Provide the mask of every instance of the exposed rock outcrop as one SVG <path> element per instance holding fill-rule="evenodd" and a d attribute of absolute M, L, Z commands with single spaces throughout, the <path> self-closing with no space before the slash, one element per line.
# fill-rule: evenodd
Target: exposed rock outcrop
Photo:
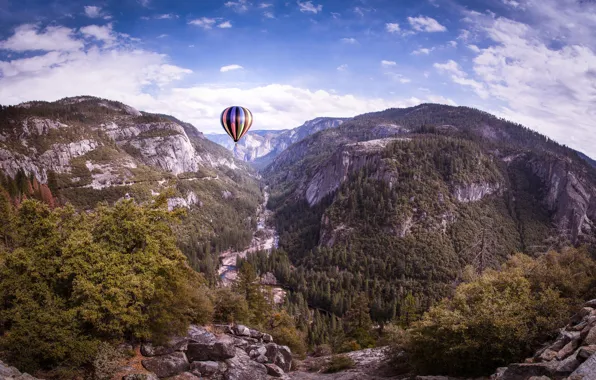
<path fill-rule="evenodd" d="M 287 378 L 286 372 L 292 371 L 292 354 L 289 348 L 273 343 L 270 335 L 254 330 L 242 325 L 218 325 L 211 331 L 199 326 L 191 326 L 186 337 L 173 337 L 165 346 L 157 346 L 147 343 L 141 344 L 142 365 L 152 375 L 129 373 L 123 376 L 123 380 L 136 380 L 138 376 L 155 376 L 159 378 L 186 380 L 202 378 L 217 380 L 264 380 L 273 377 Z"/>
<path fill-rule="evenodd" d="M 3 380 L 40 380 L 35 378 L 27 373 L 21 373 L 17 368 L 7 365 L 0 361 L 0 379 Z"/>
<path fill-rule="evenodd" d="M 596 299 L 586 303 L 585 307 L 571 319 L 568 325 L 560 331 L 558 338 L 538 351 L 533 357 L 528 359 L 523 363 L 512 364 L 507 367 L 501 368 L 490 378 L 494 380 L 526 380 L 532 377 L 543 377 L 555 380 L 565 379 L 574 380 L 583 380 L 596 379 L 596 329 Z"/>

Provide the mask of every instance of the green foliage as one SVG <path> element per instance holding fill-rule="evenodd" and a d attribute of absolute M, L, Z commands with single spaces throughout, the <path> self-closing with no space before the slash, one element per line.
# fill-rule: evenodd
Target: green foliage
<path fill-rule="evenodd" d="M 212 306 L 202 287 L 203 278 L 189 267 L 185 257 L 178 249 L 170 226 L 178 216 L 165 210 L 165 198 L 161 197 L 152 205 L 140 206 L 131 201 L 122 201 L 112 207 L 102 204 L 92 213 L 76 213 L 72 206 L 53 210 L 38 202 L 29 200 L 22 203 L 15 218 L 15 249 L 5 255 L 0 271 L 0 326 L 4 326 L 5 333 L 0 343 L 7 352 L 11 362 L 27 370 L 59 364 L 74 367 L 89 363 L 96 353 L 100 342 L 127 339 L 151 339 L 158 342 L 171 334 L 183 334 L 191 322 L 205 323 L 212 318 Z"/>
<path fill-rule="evenodd" d="M 586 253 L 575 249 L 569 249 L 561 253 L 551 252 L 537 259 L 520 254 L 509 260 L 502 271 L 488 270 L 472 282 L 461 284 L 457 289 L 453 298 L 445 299 L 426 313 L 421 321 L 414 323 L 407 349 L 413 363 L 421 373 L 463 376 L 490 375 L 497 367 L 521 360 L 532 353 L 537 346 L 557 332 L 557 328 L 564 324 L 573 309 L 580 303 L 578 297 L 589 291 L 596 268 L 595 264 Z"/>
<path fill-rule="evenodd" d="M 235 293 L 229 288 L 216 288 L 212 293 L 212 297 L 214 308 L 214 321 L 222 323 L 248 323 L 249 319 L 249 308 L 246 299 L 243 295 Z"/>
<path fill-rule="evenodd" d="M 333 356 L 330 360 L 328 365 L 324 372 L 327 373 L 334 373 L 353 368 L 355 365 L 354 361 L 350 357 L 346 355 L 336 355 L 338 356 Z"/>

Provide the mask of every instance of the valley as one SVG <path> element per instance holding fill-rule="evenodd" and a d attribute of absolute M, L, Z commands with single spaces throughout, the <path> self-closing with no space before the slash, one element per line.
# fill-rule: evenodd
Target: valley
<path fill-rule="evenodd" d="M 141 112 L 121 103 L 90 97 L 75 97 L 52 102 L 33 102 L 0 109 L 0 183 L 7 205 L 0 204 L 0 216 L 11 229 L 0 229 L 0 268 L 12 282 L 0 283 L 7 310 L 26 306 L 14 302 L 13 284 L 28 287 L 24 277 L 46 270 L 47 291 L 66 312 L 61 314 L 65 345 L 74 336 L 98 342 L 109 336 L 116 340 L 158 338 L 163 331 L 182 333 L 187 323 L 206 325 L 245 324 L 269 334 L 305 361 L 291 375 L 294 379 L 370 377 L 383 372 L 391 354 L 382 347 L 400 345 L 408 331 L 419 331 L 417 346 L 399 349 L 436 354 L 426 345 L 432 335 L 422 327 L 451 322 L 427 313 L 433 306 L 439 315 L 457 310 L 472 327 L 478 313 L 466 314 L 458 308 L 476 297 L 451 305 L 448 300 L 475 287 L 508 286 L 528 292 L 511 292 L 511 304 L 524 305 L 524 313 L 499 305 L 503 320 L 525 325 L 539 314 L 540 331 L 529 325 L 527 336 L 509 338 L 521 348 L 498 363 L 481 364 L 475 376 L 525 356 L 552 333 L 576 306 L 596 292 L 589 285 L 596 248 L 596 171 L 591 160 L 530 130 L 475 109 L 431 104 L 366 114 L 351 118 L 316 118 L 295 129 L 251 132 L 236 147 L 171 116 Z M 13 329 L 20 340 L 26 330 L 11 313 L 0 313 L 0 333 Z M 28 353 L 18 362 L 37 367 L 36 355 L 46 355 L 48 364 L 66 359 L 48 349 L 42 353 Z M 99 267 L 110 268 L 106 285 L 79 260 L 78 252 Z M 338 376 L 317 373 L 339 360 L 335 365 L 355 368 Z M 532 265 L 550 279 L 547 285 L 533 277 Z M 52 233 L 36 229 L 35 218 L 45 221 Z M 563 280 L 570 272 L 579 277 L 573 287 Z M 463 372 L 446 362 L 442 374 Z M 156 290 L 154 283 L 170 284 L 164 294 Z M 22 262 L 30 268 L 23 273 L 17 255 L 28 255 Z M 64 224 L 64 212 L 81 225 Z M 129 322 L 126 316 L 133 308 L 139 321 Z M 39 332 L 38 341 L 58 339 Z M 126 294 L 116 291 L 120 282 L 129 288 Z M 41 289 L 27 290 L 38 300 Z M 113 297 L 96 298 L 102 292 L 112 292 Z M 130 307 L 142 296 L 144 306 Z M 480 329 L 466 343 L 484 335 Z M 268 303 L 265 294 L 271 292 L 274 302 Z M 33 302 L 35 314 L 44 308 Z M 115 240 L 105 231 L 117 231 Z M 540 306 L 527 300 L 542 299 Z M 163 204 L 161 212 L 150 205 Z M 239 263 L 247 264 L 241 276 Z M 159 316 L 157 325 L 147 322 Z M 109 303 L 99 308 L 94 302 Z"/>

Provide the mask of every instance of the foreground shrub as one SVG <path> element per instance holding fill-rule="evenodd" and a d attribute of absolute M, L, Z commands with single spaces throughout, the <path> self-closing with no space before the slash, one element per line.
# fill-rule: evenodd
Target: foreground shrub
<path fill-rule="evenodd" d="M 497 367 L 522 360 L 533 352 L 540 343 L 552 336 L 556 329 L 564 325 L 571 312 L 578 304 L 579 296 L 588 292 L 594 273 L 594 264 L 584 251 L 572 249 L 560 253 L 551 252 L 537 259 L 522 255 L 516 255 L 506 264 L 501 272 L 489 270 L 471 282 L 460 285 L 451 299 L 446 299 L 426 313 L 421 321 L 414 323 L 407 346 L 408 356 L 420 373 L 467 376 L 487 375 L 494 372 Z M 549 273 L 558 273 L 566 278 L 554 277 Z"/>
<path fill-rule="evenodd" d="M 338 355 L 332 357 L 325 371 L 327 373 L 333 373 L 341 371 L 348 369 L 353 368 L 355 365 L 354 361 L 349 357 L 345 355 Z"/>
<path fill-rule="evenodd" d="M 202 277 L 188 266 L 186 258 L 178 249 L 170 226 L 176 219 L 178 213 L 168 211 L 164 196 L 151 205 L 140 206 L 131 201 L 122 201 L 111 207 L 102 204 L 92 213 L 76 213 L 72 207 L 52 210 L 38 201 L 24 201 L 16 213 L 14 246 L 10 252 L 4 253 L 0 270 L 0 325 L 6 331 L 0 342 L 11 363 L 28 372 L 57 365 L 77 367 L 91 362 L 99 351 L 101 341 L 117 341 L 135 339 L 163 340 L 167 335 L 184 333 L 191 322 L 207 322 L 212 316 L 213 310 L 210 300 L 205 296 Z"/>

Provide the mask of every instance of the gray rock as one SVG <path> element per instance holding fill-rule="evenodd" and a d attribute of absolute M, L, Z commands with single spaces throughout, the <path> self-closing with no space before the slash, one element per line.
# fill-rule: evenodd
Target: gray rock
<path fill-rule="evenodd" d="M 122 380 L 158 380 L 159 378 L 154 373 L 144 374 L 146 373 L 141 374 L 137 373 L 138 374 L 130 374 L 123 376 Z"/>
<path fill-rule="evenodd" d="M 252 360 L 256 360 L 255 361 L 262 364 L 267 363 L 268 359 L 265 355 L 261 355 Z"/>
<path fill-rule="evenodd" d="M 587 335 L 584 340 L 583 344 L 586 345 L 592 345 L 596 344 L 596 327 L 592 327 L 589 331 Z"/>
<path fill-rule="evenodd" d="M 239 336 L 245 336 L 250 337 L 250 329 L 247 327 L 243 325 L 235 325 L 233 329 L 235 334 Z"/>
<path fill-rule="evenodd" d="M 584 305 L 586 307 L 596 308 L 596 299 L 592 299 L 594 300 L 587 301 Z"/>
<path fill-rule="evenodd" d="M 141 355 L 149 357 L 154 356 L 158 356 L 170 354 L 177 351 L 186 351 L 188 343 L 188 338 L 178 337 L 170 340 L 167 345 L 161 346 L 153 346 L 152 343 L 145 343 L 141 345 Z"/>
<path fill-rule="evenodd" d="M 553 364 L 549 362 L 545 363 L 523 363 L 511 364 L 502 374 L 500 378 L 502 380 L 525 380 L 531 377 L 536 376 L 544 376 L 551 377 L 555 372 L 555 368 Z"/>
<path fill-rule="evenodd" d="M 233 337 L 235 346 L 240 348 L 245 349 L 249 346 L 249 342 L 246 341 L 246 340 L 239 338 Z"/>
<path fill-rule="evenodd" d="M 532 377 L 531 377 L 527 380 L 551 380 L 551 378 L 546 376 L 534 376 Z"/>
<path fill-rule="evenodd" d="M 291 350 L 286 346 L 279 346 L 273 343 L 270 343 L 265 346 L 267 351 L 266 355 L 270 362 L 275 364 L 284 370 L 284 372 L 288 372 L 291 370 L 292 358 Z"/>
<path fill-rule="evenodd" d="M 244 350 L 237 348 L 235 357 L 224 361 L 228 368 L 224 376 L 225 380 L 267 380 L 267 368 L 262 364 L 252 361 Z"/>
<path fill-rule="evenodd" d="M 1 361 L 0 362 L 0 379 L 5 378 L 15 377 L 21 375 L 20 371 L 16 368 L 5 364 Z"/>
<path fill-rule="evenodd" d="M 579 314 L 582 318 L 591 314 L 594 310 L 592 307 L 588 307 L 586 306 L 581 309 L 583 310 L 580 310 Z"/>
<path fill-rule="evenodd" d="M 586 380 L 596 379 L 596 355 L 592 355 L 573 372 L 570 377 L 581 376 Z"/>
<path fill-rule="evenodd" d="M 142 364 L 145 369 L 156 374 L 160 378 L 172 377 L 189 370 L 190 366 L 186 356 L 183 352 L 176 352 L 174 353 L 162 356 L 157 356 L 142 360 Z"/>
<path fill-rule="evenodd" d="M 580 365 L 581 364 L 577 357 L 577 353 L 574 353 L 574 354 L 568 357 L 564 360 L 559 363 L 556 369 L 555 375 L 568 375 L 570 374 L 577 369 Z"/>
<path fill-rule="evenodd" d="M 575 350 L 579 345 L 579 341 L 575 340 L 577 341 L 571 341 L 562 348 L 556 355 L 557 360 L 562 360 L 566 358 L 574 352 Z"/>
<path fill-rule="evenodd" d="M 281 368 L 274 364 L 265 364 L 265 366 L 267 369 L 267 374 L 274 377 L 283 377 L 284 373 L 284 372 Z"/>
<path fill-rule="evenodd" d="M 225 364 L 212 361 L 197 361 L 191 363 L 191 372 L 200 374 L 200 375 L 208 377 L 225 372 Z"/>
<path fill-rule="evenodd" d="M 198 343 L 192 342 L 188 344 L 187 353 L 188 358 L 191 362 L 196 361 L 220 361 L 234 357 L 236 349 L 234 340 L 230 337 L 226 336 L 222 336 L 211 342 L 205 343 Z"/>
<path fill-rule="evenodd" d="M 263 335 L 264 334 L 256 330 L 250 329 L 249 328 L 249 333 L 251 338 L 257 339 L 261 339 Z"/>
<path fill-rule="evenodd" d="M 262 339 L 264 343 L 269 343 L 273 342 L 273 339 L 271 335 L 265 333 L 264 335 L 263 333 Z"/>
<path fill-rule="evenodd" d="M 267 348 L 263 345 L 252 345 L 248 347 L 247 346 L 246 351 L 252 359 L 253 358 L 263 355 L 266 355 L 267 351 Z"/>
<path fill-rule="evenodd" d="M 214 342 L 217 338 L 213 333 L 209 332 L 202 327 L 193 325 L 189 327 L 188 337 L 191 342 L 198 343 L 204 343 L 202 344 Z"/>
<path fill-rule="evenodd" d="M 556 358 L 557 356 L 557 351 L 555 351 L 551 349 L 547 349 L 541 353 L 537 358 L 538 361 L 550 361 Z"/>
<path fill-rule="evenodd" d="M 578 358 L 581 360 L 585 360 L 592 356 L 596 351 L 596 345 L 591 345 L 589 346 L 581 347 L 578 352 Z"/>
<path fill-rule="evenodd" d="M 178 375 L 172 377 L 166 378 L 169 380 L 197 380 L 202 378 L 199 376 L 197 376 L 189 372 L 185 372 Z"/>

